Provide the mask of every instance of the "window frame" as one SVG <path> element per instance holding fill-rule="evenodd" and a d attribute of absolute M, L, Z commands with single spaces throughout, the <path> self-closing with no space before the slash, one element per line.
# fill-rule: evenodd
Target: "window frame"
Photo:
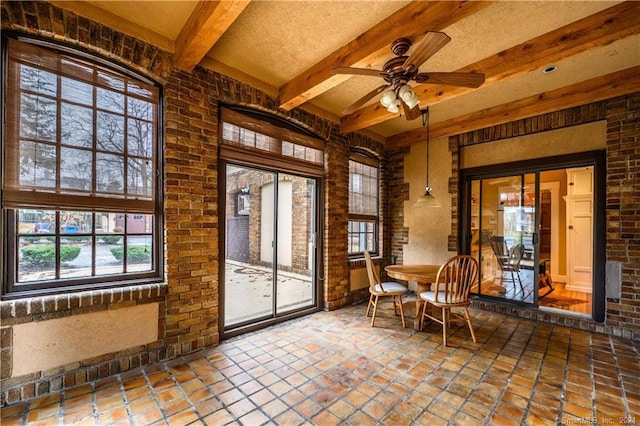
<path fill-rule="evenodd" d="M 349 201 L 348 206 L 347 247 L 348 255 L 350 259 L 359 258 L 364 258 L 364 251 L 350 251 L 350 242 L 352 235 L 365 236 L 369 234 L 365 231 L 361 231 L 356 233 L 351 233 L 351 224 L 355 222 L 362 224 L 368 223 L 373 224 L 373 230 L 370 234 L 374 237 L 371 250 L 368 250 L 371 255 L 376 256 L 380 253 L 380 206 L 381 184 L 381 177 L 380 162 L 375 155 L 363 149 L 354 148 L 351 152 L 349 157 L 348 178 L 349 187 L 348 192 Z M 376 214 L 374 215 L 351 212 L 351 205 L 350 201 L 352 196 L 351 184 L 352 180 L 351 166 L 351 162 L 362 164 L 376 169 Z"/>
<path fill-rule="evenodd" d="M 93 53 L 59 43 L 14 33 L 6 33 L 2 38 L 3 67 L 2 78 L 5 83 L 2 87 L 0 110 L 3 118 L 2 145 L 2 214 L 0 218 L 0 226 L 6 237 L 0 247 L 0 264 L 4 284 L 0 290 L 2 300 L 104 288 L 156 283 L 164 281 L 163 199 L 162 140 L 162 88 L 160 84 L 137 72 Z M 11 197 L 7 197 L 8 168 L 14 167 L 12 179 L 17 179 L 15 167 L 11 165 L 7 145 L 11 144 L 15 152 L 20 143 L 17 125 L 7 121 L 13 117 L 16 121 L 20 111 L 9 110 L 20 105 L 14 101 L 21 91 L 15 84 L 19 84 L 19 75 L 10 70 L 10 45 L 14 42 L 22 43 L 30 48 L 46 50 L 50 55 L 51 60 L 65 58 L 87 64 L 96 72 L 103 70 L 106 74 L 122 77 L 124 81 L 152 89 L 152 97 L 147 100 L 151 105 L 153 115 L 147 121 L 151 134 L 151 155 L 138 157 L 143 161 L 150 161 L 150 176 L 151 188 L 148 194 L 136 196 L 134 192 L 127 192 L 110 199 L 92 187 L 90 191 L 75 193 L 59 186 L 61 176 L 56 178 L 58 183 L 52 188 L 47 187 L 44 191 L 32 190 L 37 199 L 27 191 L 19 189 L 19 183 L 12 182 Z M 95 220 L 90 231 L 85 230 L 80 234 L 93 239 L 92 246 L 91 275 L 74 278 L 61 277 L 34 281 L 18 281 L 18 240 L 22 234 L 18 229 L 18 210 L 42 210 L 55 211 L 57 217 L 64 212 L 87 212 L 95 219 L 96 214 L 109 213 L 152 216 L 153 225 L 145 236 L 151 238 L 151 252 L 150 269 L 138 272 L 119 272 L 101 275 L 96 274 L 97 263 L 95 250 L 101 235 L 111 235 L 98 232 Z M 91 148 L 84 147 L 92 156 L 92 172 L 96 174 L 96 155 L 102 149 L 97 145 L 98 123 L 94 120 Z M 56 222 L 52 225 L 55 229 L 47 235 L 58 238 L 55 246 L 59 249 L 64 234 Z M 59 149 L 64 145 L 60 135 L 63 130 L 59 121 L 58 128 L 51 144 Z M 137 154 L 127 153 L 126 142 L 121 154 L 125 170 L 129 159 L 137 160 Z M 55 74 L 56 82 L 68 74 L 43 66 L 42 69 Z M 65 99 L 59 89 L 54 96 L 58 108 Z M 126 92 L 116 91 L 122 94 L 125 103 L 138 98 Z M 88 106 L 94 116 L 99 107 L 95 98 Z M 57 251 L 55 268 L 58 275 L 62 261 Z M 56 154 L 56 170 L 60 171 L 61 156 L 59 150 Z M 128 237 L 136 237 L 139 233 L 126 231 L 122 233 Z M 127 120 L 137 120 L 136 116 L 123 112 Z M 93 94 L 101 86 L 95 83 L 90 85 Z M 15 54 L 19 54 L 22 45 L 15 44 Z M 128 182 L 125 174 L 123 184 L 126 189 Z M 124 124 L 123 131 L 127 132 L 128 127 Z M 83 81 L 79 76 L 75 81 Z M 9 81 L 12 75 L 15 82 Z"/>

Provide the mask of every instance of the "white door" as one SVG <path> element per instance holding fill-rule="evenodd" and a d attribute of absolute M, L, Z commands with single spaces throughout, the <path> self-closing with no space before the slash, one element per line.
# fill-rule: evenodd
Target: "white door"
<path fill-rule="evenodd" d="M 567 170 L 567 181 L 568 185 L 567 198 L 567 249 L 568 275 L 567 290 L 592 293 L 593 245 L 593 166 Z"/>

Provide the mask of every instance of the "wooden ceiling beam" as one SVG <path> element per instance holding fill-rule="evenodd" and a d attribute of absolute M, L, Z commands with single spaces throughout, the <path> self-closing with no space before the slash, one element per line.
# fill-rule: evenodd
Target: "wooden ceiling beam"
<path fill-rule="evenodd" d="M 524 73 L 534 71 L 555 62 L 597 47 L 604 46 L 640 32 L 640 22 L 637 18 L 640 14 L 640 2 L 631 1 L 622 3 L 506 50 L 455 71 L 462 72 L 484 72 L 486 77 L 484 87 Z M 396 118 L 395 114 L 389 114 L 385 108 L 378 103 L 374 103 L 341 118 L 341 132 L 346 133 L 355 131 Z M 422 106 L 429 106 L 448 100 L 476 89 L 440 85 L 422 84 L 414 88 Z"/>
<path fill-rule="evenodd" d="M 175 49 L 176 68 L 190 73 L 209 51 L 249 4 L 251 0 L 235 0 L 209 1 L 203 0 L 198 3 L 177 38 Z"/>
<path fill-rule="evenodd" d="M 440 122 L 430 124 L 430 137 L 435 138 L 449 136 L 518 120 L 611 98 L 637 92 L 640 87 L 640 65 L 625 70 L 592 79 L 566 87 L 543 93 Z M 425 132 L 423 127 L 388 138 L 385 144 L 385 149 L 394 150 L 424 140 Z"/>
<path fill-rule="evenodd" d="M 395 39 L 405 37 L 416 40 L 427 32 L 441 30 L 489 5 L 494 1 L 413 1 L 383 21 L 332 53 L 328 56 L 279 88 L 279 98 L 280 108 L 288 111 L 300 105 L 338 85 L 351 77 L 347 75 L 332 75 L 331 70 L 340 66 L 357 66 L 368 57 L 383 49 L 388 48 Z"/>

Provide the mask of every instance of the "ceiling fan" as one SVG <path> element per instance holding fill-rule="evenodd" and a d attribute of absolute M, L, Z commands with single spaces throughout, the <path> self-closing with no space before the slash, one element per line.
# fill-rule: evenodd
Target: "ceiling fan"
<path fill-rule="evenodd" d="M 412 80 L 418 83 L 428 83 L 477 88 L 485 82 L 485 75 L 481 73 L 445 72 L 419 72 L 419 67 L 451 40 L 444 32 L 427 32 L 422 40 L 415 44 L 410 55 L 405 56 L 412 44 L 411 40 L 407 38 L 399 38 L 392 43 L 391 50 L 397 56 L 387 61 L 384 65 L 384 70 L 378 70 L 367 68 L 339 67 L 332 69 L 332 74 L 349 74 L 381 77 L 387 82 L 368 93 L 343 111 L 344 115 L 351 114 L 379 93 L 383 93 L 380 102 L 390 113 L 398 113 L 401 105 L 408 120 L 412 120 L 421 116 L 418 97 L 408 82 Z"/>

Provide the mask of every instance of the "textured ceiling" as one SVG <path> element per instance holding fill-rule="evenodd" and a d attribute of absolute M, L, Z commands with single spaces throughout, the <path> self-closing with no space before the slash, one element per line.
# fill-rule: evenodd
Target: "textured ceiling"
<path fill-rule="evenodd" d="M 226 72 L 232 77 L 267 88 L 276 96 L 285 86 L 306 73 L 320 62 L 351 42 L 358 46 L 358 38 L 414 1 L 323 1 L 274 1 L 254 0 L 241 10 L 203 52 L 202 65 Z M 497 1 L 442 28 L 436 28 L 451 37 L 451 41 L 420 66 L 420 71 L 439 72 L 455 71 L 492 57 L 499 68 L 500 53 L 515 46 L 540 38 L 563 27 L 602 12 L 622 2 L 578 1 Z M 501 74 L 500 78 L 486 82 L 482 87 L 436 102 L 430 102 L 432 123 L 456 118 L 555 90 L 572 86 L 591 79 L 640 66 L 640 23 L 635 23 L 635 29 L 615 40 L 604 42 L 586 41 L 584 47 L 568 54 L 554 54 L 552 63 L 526 65 L 528 50 L 523 47 L 521 54 L 525 61 L 518 60 L 518 72 L 512 76 Z M 209 26 L 199 32 L 188 25 L 191 14 L 198 16 L 203 3 L 195 1 L 105 1 L 71 2 L 56 2 L 56 4 L 131 33 L 163 47 L 176 48 L 181 32 L 186 32 L 187 40 L 213 32 Z M 339 120 L 342 111 L 352 103 L 383 83 L 379 77 L 355 76 L 306 97 L 299 107 L 319 109 L 327 116 Z M 420 120 L 409 121 L 385 112 L 389 116 L 361 128 L 383 139 L 421 127 Z M 392 37 L 376 50 L 353 66 L 381 69 L 385 61 L 393 56 L 389 48 Z M 414 19 L 406 18 L 402 25 L 407 31 L 424 33 L 435 28 L 416 28 Z M 559 67 L 555 73 L 543 74 L 542 68 L 553 63 Z M 426 96 L 443 88 L 434 86 L 424 89 Z M 378 100 L 377 95 L 368 103 L 370 110 Z M 457 2 L 447 2 L 447 7 L 456 8 Z M 550 50 L 556 41 L 548 41 Z M 332 59 L 339 63 L 342 55 Z M 595 31 L 597 26 L 582 32 Z"/>

